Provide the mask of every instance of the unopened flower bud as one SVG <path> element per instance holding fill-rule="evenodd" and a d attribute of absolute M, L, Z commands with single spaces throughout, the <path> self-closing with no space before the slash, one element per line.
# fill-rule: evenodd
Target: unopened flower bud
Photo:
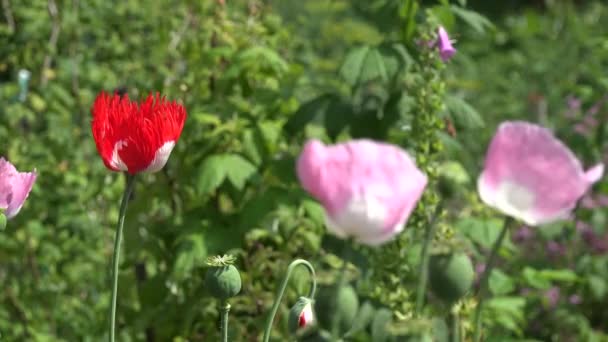
<path fill-rule="evenodd" d="M 300 329 L 306 328 L 311 326 L 315 322 L 313 311 L 313 301 L 306 297 L 300 297 L 296 303 L 291 309 L 289 314 L 288 323 L 288 327 L 290 332 L 294 334 Z"/>

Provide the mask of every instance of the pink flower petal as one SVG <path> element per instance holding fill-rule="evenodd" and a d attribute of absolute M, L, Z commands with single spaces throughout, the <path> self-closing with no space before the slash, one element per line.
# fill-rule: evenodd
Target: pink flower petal
<path fill-rule="evenodd" d="M 486 157 L 484 169 L 478 181 L 478 189 L 481 197 L 484 202 L 510 216 L 520 219 L 529 225 L 534 226 L 566 218 L 576 203 L 603 171 L 598 165 L 585 174 L 580 163 L 573 153 L 548 130 L 540 126 L 524 122 L 508 122 L 501 124 L 489 147 Z"/>
<path fill-rule="evenodd" d="M 17 215 L 23 205 L 31 190 L 36 178 L 36 172 L 18 172 L 14 166 L 3 158 L 0 158 L 0 208 L 5 209 L 5 214 L 7 218 L 11 218 Z"/>
<path fill-rule="evenodd" d="M 303 187 L 325 207 L 328 230 L 340 238 L 354 237 L 360 242 L 370 245 L 379 245 L 391 239 L 400 232 L 423 192 L 427 182 L 426 176 L 419 170 L 406 152 L 393 145 L 366 140 L 356 140 L 327 147 L 315 139 L 306 143 L 297 163 L 297 173 Z"/>
<path fill-rule="evenodd" d="M 600 163 L 594 166 L 585 172 L 585 177 L 587 181 L 588 182 L 592 184 L 600 180 L 602 177 L 604 173 L 604 165 Z"/>
<path fill-rule="evenodd" d="M 440 26 L 438 29 L 438 40 L 437 45 L 439 49 L 441 59 L 445 62 L 451 58 L 455 54 L 456 50 L 453 46 L 447 32 L 444 27 Z"/>

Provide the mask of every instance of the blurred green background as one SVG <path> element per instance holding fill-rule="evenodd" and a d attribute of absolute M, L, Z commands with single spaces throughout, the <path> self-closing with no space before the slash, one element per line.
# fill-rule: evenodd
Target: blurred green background
<path fill-rule="evenodd" d="M 39 177 L 22 211 L 0 235 L 0 341 L 99 341 L 107 338 L 111 250 L 124 176 L 104 169 L 90 132 L 90 108 L 97 92 L 122 89 L 136 100 L 155 90 L 184 104 L 189 114 L 183 133 L 166 167 L 160 173 L 140 175 L 128 212 L 120 279 L 118 314 L 119 341 L 215 341 L 219 324 L 217 302 L 208 295 L 203 283 L 206 256 L 228 252 L 236 255 L 243 280 L 243 293 L 232 301 L 230 336 L 236 341 L 258 341 L 280 277 L 292 257 L 307 258 L 319 268 L 320 282 L 330 278 L 337 265 L 333 240 L 325 235 L 321 207 L 302 191 L 295 176 L 294 162 L 305 138 L 316 137 L 329 142 L 358 136 L 391 141 L 415 151 L 419 162 L 428 152 L 434 193 L 445 202 L 447 217 L 441 235 L 464 241 L 472 258 L 480 262 L 500 230 L 500 216 L 479 203 L 475 186 L 487 144 L 499 121 L 519 118 L 548 126 L 573 149 L 586 166 L 608 158 L 606 135 L 608 72 L 608 5 L 601 1 L 536 0 L 532 1 L 275 0 L 137 1 L 68 0 L 0 1 L 0 153 L 23 171 L 36 169 Z M 573 219 L 524 234 L 518 229 L 500 253 L 500 265 L 489 280 L 493 297 L 487 308 L 488 341 L 608 341 L 608 243 L 607 214 L 608 182 L 603 181 L 586 198 Z M 422 221 L 419 214 L 397 243 L 375 250 L 358 248 L 368 262 L 359 266 L 359 295 L 391 309 L 397 320 L 406 322 L 411 315 Z M 423 113 L 416 96 L 426 76 L 416 51 L 418 34 L 428 16 L 448 29 L 458 51 L 449 63 L 433 65 L 432 70 L 439 79 L 442 106 L 424 135 L 412 128 Z M 307 287 L 303 273 L 291 286 L 272 336 L 278 341 L 286 340 L 286 310 Z M 471 320 L 468 298 L 463 302 L 462 317 L 468 332 Z M 431 296 L 428 316 L 439 315 L 443 309 Z M 32 74 L 26 87 L 17 80 L 21 68 Z M 425 150 L 420 138 L 442 147 Z"/>

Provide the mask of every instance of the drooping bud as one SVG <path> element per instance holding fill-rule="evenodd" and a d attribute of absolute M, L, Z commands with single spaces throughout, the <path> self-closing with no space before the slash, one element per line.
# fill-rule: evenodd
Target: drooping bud
<path fill-rule="evenodd" d="M 296 303 L 291 309 L 289 315 L 288 322 L 288 326 L 290 333 L 295 334 L 299 329 L 303 329 L 309 327 L 313 325 L 315 321 L 313 311 L 313 302 L 310 298 L 304 297 L 300 297 Z"/>
<path fill-rule="evenodd" d="M 211 257 L 207 261 L 207 263 L 210 267 L 206 274 L 205 283 L 211 294 L 222 301 L 235 296 L 241 291 L 241 278 L 238 270 L 233 264 L 235 260 L 234 256 L 228 255 Z"/>
<path fill-rule="evenodd" d="M 436 296 L 447 304 L 451 305 L 463 297 L 468 292 L 472 285 L 475 277 L 475 273 L 471 262 L 469 258 L 465 253 L 456 253 L 438 254 L 431 256 L 429 263 L 429 276 L 431 289 Z"/>

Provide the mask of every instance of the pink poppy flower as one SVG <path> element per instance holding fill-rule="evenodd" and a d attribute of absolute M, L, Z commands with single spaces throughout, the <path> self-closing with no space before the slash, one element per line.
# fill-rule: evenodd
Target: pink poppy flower
<path fill-rule="evenodd" d="M 318 140 L 311 140 L 306 143 L 297 163 L 297 174 L 304 188 L 325 207 L 327 227 L 332 233 L 341 238 L 353 237 L 359 242 L 369 245 L 379 245 L 388 241 L 402 231 L 407 220 L 426 187 L 427 178 L 417 167 L 408 154 L 397 146 L 368 140 L 356 140 L 331 146 L 326 146 Z"/>
<path fill-rule="evenodd" d="M 604 167 L 601 163 L 587 171 L 583 170 L 580 162 L 566 146 L 561 142 L 547 129 L 534 124 L 523 122 L 507 122 L 501 124 L 490 145 L 486 157 L 484 169 L 478 180 L 478 190 L 481 198 L 484 202 L 508 215 L 521 220 L 531 226 L 535 226 L 567 218 L 579 199 L 585 194 L 590 187 L 603 176 Z"/>
<path fill-rule="evenodd" d="M 12 164 L 3 158 L 0 158 L 0 209 L 3 209 L 6 216 L 9 219 L 17 215 L 23 205 L 31 190 L 37 176 L 35 172 L 18 172 Z"/>

